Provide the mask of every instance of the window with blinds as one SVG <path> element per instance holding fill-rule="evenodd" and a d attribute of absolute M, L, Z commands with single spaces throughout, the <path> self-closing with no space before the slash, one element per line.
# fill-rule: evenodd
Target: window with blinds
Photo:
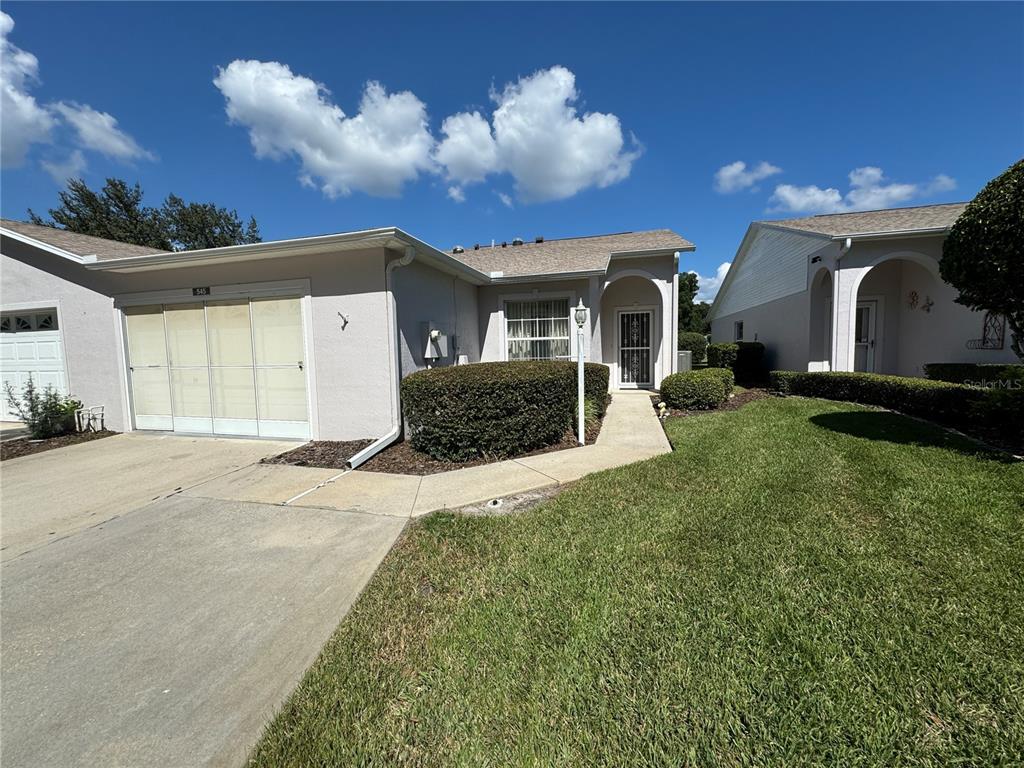
<path fill-rule="evenodd" d="M 505 306 L 507 360 L 529 360 L 570 359 L 570 341 L 569 302 L 568 298 L 521 301 L 506 301 Z"/>

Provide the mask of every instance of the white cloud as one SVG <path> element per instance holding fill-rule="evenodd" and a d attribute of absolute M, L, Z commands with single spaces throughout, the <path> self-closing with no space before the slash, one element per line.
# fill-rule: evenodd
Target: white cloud
<path fill-rule="evenodd" d="M 38 60 L 34 55 L 19 48 L 7 40 L 15 25 L 11 16 L 0 11 L 0 112 L 3 118 L 0 127 L 0 154 L 4 168 L 23 164 L 31 144 L 48 142 L 55 123 L 54 119 L 46 109 L 39 105 L 28 91 L 29 87 L 38 81 Z"/>
<path fill-rule="evenodd" d="M 129 161 L 139 159 L 155 160 L 155 155 L 139 146 L 136 140 L 118 127 L 118 120 L 108 113 L 98 111 L 87 105 L 64 101 L 54 104 L 52 108 L 75 130 L 78 143 L 84 148 L 95 151 L 119 161 Z"/>
<path fill-rule="evenodd" d="M 503 192 L 498 192 L 497 195 L 500 200 L 506 207 L 510 208 L 514 207 L 512 198 L 507 194 Z"/>
<path fill-rule="evenodd" d="M 763 161 L 756 166 L 748 170 L 746 163 L 742 161 L 736 161 L 718 169 L 715 175 L 714 188 L 719 193 L 728 194 L 751 188 L 759 181 L 782 172 L 782 169 L 767 162 Z"/>
<path fill-rule="evenodd" d="M 815 185 L 801 187 L 787 184 L 778 185 L 770 199 L 771 210 L 798 213 L 837 213 L 887 208 L 896 206 L 916 198 L 926 197 L 956 188 L 955 180 L 944 174 L 939 174 L 927 183 L 889 183 L 880 167 L 866 166 L 855 169 L 849 173 L 849 189 L 844 196 L 836 187 L 823 189 Z"/>
<path fill-rule="evenodd" d="M 428 127 L 425 105 L 411 92 L 388 94 L 382 84 L 370 81 L 365 87 L 358 114 L 350 118 L 330 100 L 330 91 L 307 77 L 293 74 L 289 67 L 277 62 L 235 60 L 220 70 L 213 82 L 225 97 L 229 120 L 247 127 L 256 156 L 278 159 L 293 155 L 298 158 L 306 181 L 318 180 L 323 193 L 332 197 L 360 190 L 378 196 L 398 196 L 403 185 L 434 166 L 430 156 L 434 141 Z"/>
<path fill-rule="evenodd" d="M 74 134 L 74 143 L 85 149 L 99 152 L 116 160 L 155 159 L 154 155 L 141 147 L 132 137 L 118 127 L 117 121 L 112 115 L 72 101 L 63 101 L 41 106 L 27 89 L 38 81 L 39 63 L 36 57 L 12 44 L 8 39 L 15 26 L 13 19 L 6 13 L 0 12 L 0 78 L 2 126 L 2 148 L 0 154 L 4 167 L 22 165 L 32 144 L 53 142 L 56 128 L 62 125 L 70 126 Z M 80 175 L 86 166 L 86 158 L 78 148 L 69 152 L 64 160 L 45 160 L 40 163 L 43 169 L 62 185 L 67 178 Z M 66 136 L 57 135 L 58 141 Z"/>
<path fill-rule="evenodd" d="M 565 67 L 555 66 L 505 85 L 503 90 L 490 93 L 496 105 L 490 123 L 478 112 L 456 114 L 446 119 L 442 127 L 445 136 L 433 156 L 443 166 L 448 180 L 458 185 L 476 183 L 493 173 L 508 172 L 514 178 L 517 194 L 523 201 L 536 202 L 564 199 L 590 187 L 605 187 L 627 178 L 642 149 L 633 136 L 627 150 L 618 116 L 594 112 L 579 116 L 574 105 L 580 97 L 575 85 L 575 75 Z"/>
<path fill-rule="evenodd" d="M 492 136 L 489 122 L 478 112 L 455 114 L 445 119 L 441 128 L 446 137 L 438 144 L 434 153 L 434 158 L 438 163 L 446 168 L 447 179 L 457 182 L 455 186 L 449 189 L 449 196 L 461 203 L 465 198 L 460 187 L 470 184 L 482 182 L 489 173 L 493 172 L 499 167 L 496 144 Z M 451 189 L 458 189 L 462 199 L 455 198 L 451 193 Z"/>
<path fill-rule="evenodd" d="M 701 301 L 712 302 L 716 296 L 731 266 L 731 262 L 723 262 L 718 267 L 714 276 L 702 276 L 693 270 L 691 273 L 697 275 L 698 281 L 698 290 L 694 301 Z"/>
<path fill-rule="evenodd" d="M 458 203 L 465 202 L 465 194 L 462 188 L 458 186 L 452 186 L 447 189 L 447 194 L 449 198 Z"/>
<path fill-rule="evenodd" d="M 81 177 L 87 165 L 86 160 L 81 150 L 76 149 L 63 161 L 56 160 L 52 161 L 42 160 L 41 166 L 59 186 L 64 186 L 67 180 Z"/>

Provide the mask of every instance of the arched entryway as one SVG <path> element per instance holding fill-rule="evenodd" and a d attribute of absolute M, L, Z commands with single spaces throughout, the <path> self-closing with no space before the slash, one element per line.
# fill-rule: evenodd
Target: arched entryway
<path fill-rule="evenodd" d="M 809 314 L 809 359 L 808 370 L 815 371 L 829 370 L 832 350 L 832 307 L 833 281 L 831 271 L 827 268 L 821 268 L 812 279 Z"/>
<path fill-rule="evenodd" d="M 945 298 L 946 288 L 937 275 L 937 262 L 916 253 L 895 253 L 879 259 L 861 275 L 856 287 L 853 309 L 852 370 L 899 375 L 920 375 L 924 363 L 942 359 L 946 349 L 944 314 L 949 313 L 949 303 Z"/>
<path fill-rule="evenodd" d="M 639 389 L 656 388 L 670 371 L 670 364 L 664 351 L 666 338 L 670 338 L 672 333 L 666 331 L 662 308 L 671 305 L 664 299 L 661 287 L 650 275 L 638 271 L 616 275 L 606 284 L 601 297 L 601 326 L 602 358 L 611 366 L 611 385 L 613 389 Z"/>

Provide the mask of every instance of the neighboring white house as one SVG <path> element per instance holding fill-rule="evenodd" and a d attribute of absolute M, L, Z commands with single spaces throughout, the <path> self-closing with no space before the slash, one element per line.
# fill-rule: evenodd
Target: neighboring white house
<path fill-rule="evenodd" d="M 1015 363 L 1002 317 L 972 311 L 954 302 L 958 292 L 938 275 L 944 238 L 967 203 L 950 204 L 827 215 L 776 221 L 752 222 L 709 313 L 713 343 L 739 340 L 763 342 L 772 368 L 790 370 L 864 371 L 922 377 L 924 364 L 935 362 Z"/>
<path fill-rule="evenodd" d="M 695 246 L 669 230 L 497 245 L 440 251 L 395 227 L 186 252 L 166 252 L 14 221 L 0 221 L 0 298 L 3 383 L 19 388 L 30 375 L 41 385 L 50 384 L 81 399 L 88 406 L 104 406 L 107 426 L 116 430 L 147 429 L 196 433 L 345 440 L 395 435 L 399 427 L 398 380 L 424 366 L 514 359 L 573 358 L 577 344 L 572 312 L 580 299 L 589 310 L 585 357 L 612 366 L 612 387 L 654 387 L 675 366 L 678 254 Z"/>

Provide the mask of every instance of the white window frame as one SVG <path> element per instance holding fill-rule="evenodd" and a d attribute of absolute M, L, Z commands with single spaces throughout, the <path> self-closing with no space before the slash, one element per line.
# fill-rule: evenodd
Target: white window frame
<path fill-rule="evenodd" d="M 734 321 L 734 342 L 742 341 L 744 338 L 744 321 Z"/>
<path fill-rule="evenodd" d="M 509 302 L 524 302 L 566 299 L 568 304 L 568 312 L 567 316 L 569 340 L 569 360 L 575 360 L 577 352 L 574 313 L 576 302 L 576 291 L 534 291 L 529 293 L 509 294 L 499 295 L 499 340 L 501 347 L 501 361 L 509 361 L 506 307 Z M 542 337 L 556 339 L 562 337 Z"/>

